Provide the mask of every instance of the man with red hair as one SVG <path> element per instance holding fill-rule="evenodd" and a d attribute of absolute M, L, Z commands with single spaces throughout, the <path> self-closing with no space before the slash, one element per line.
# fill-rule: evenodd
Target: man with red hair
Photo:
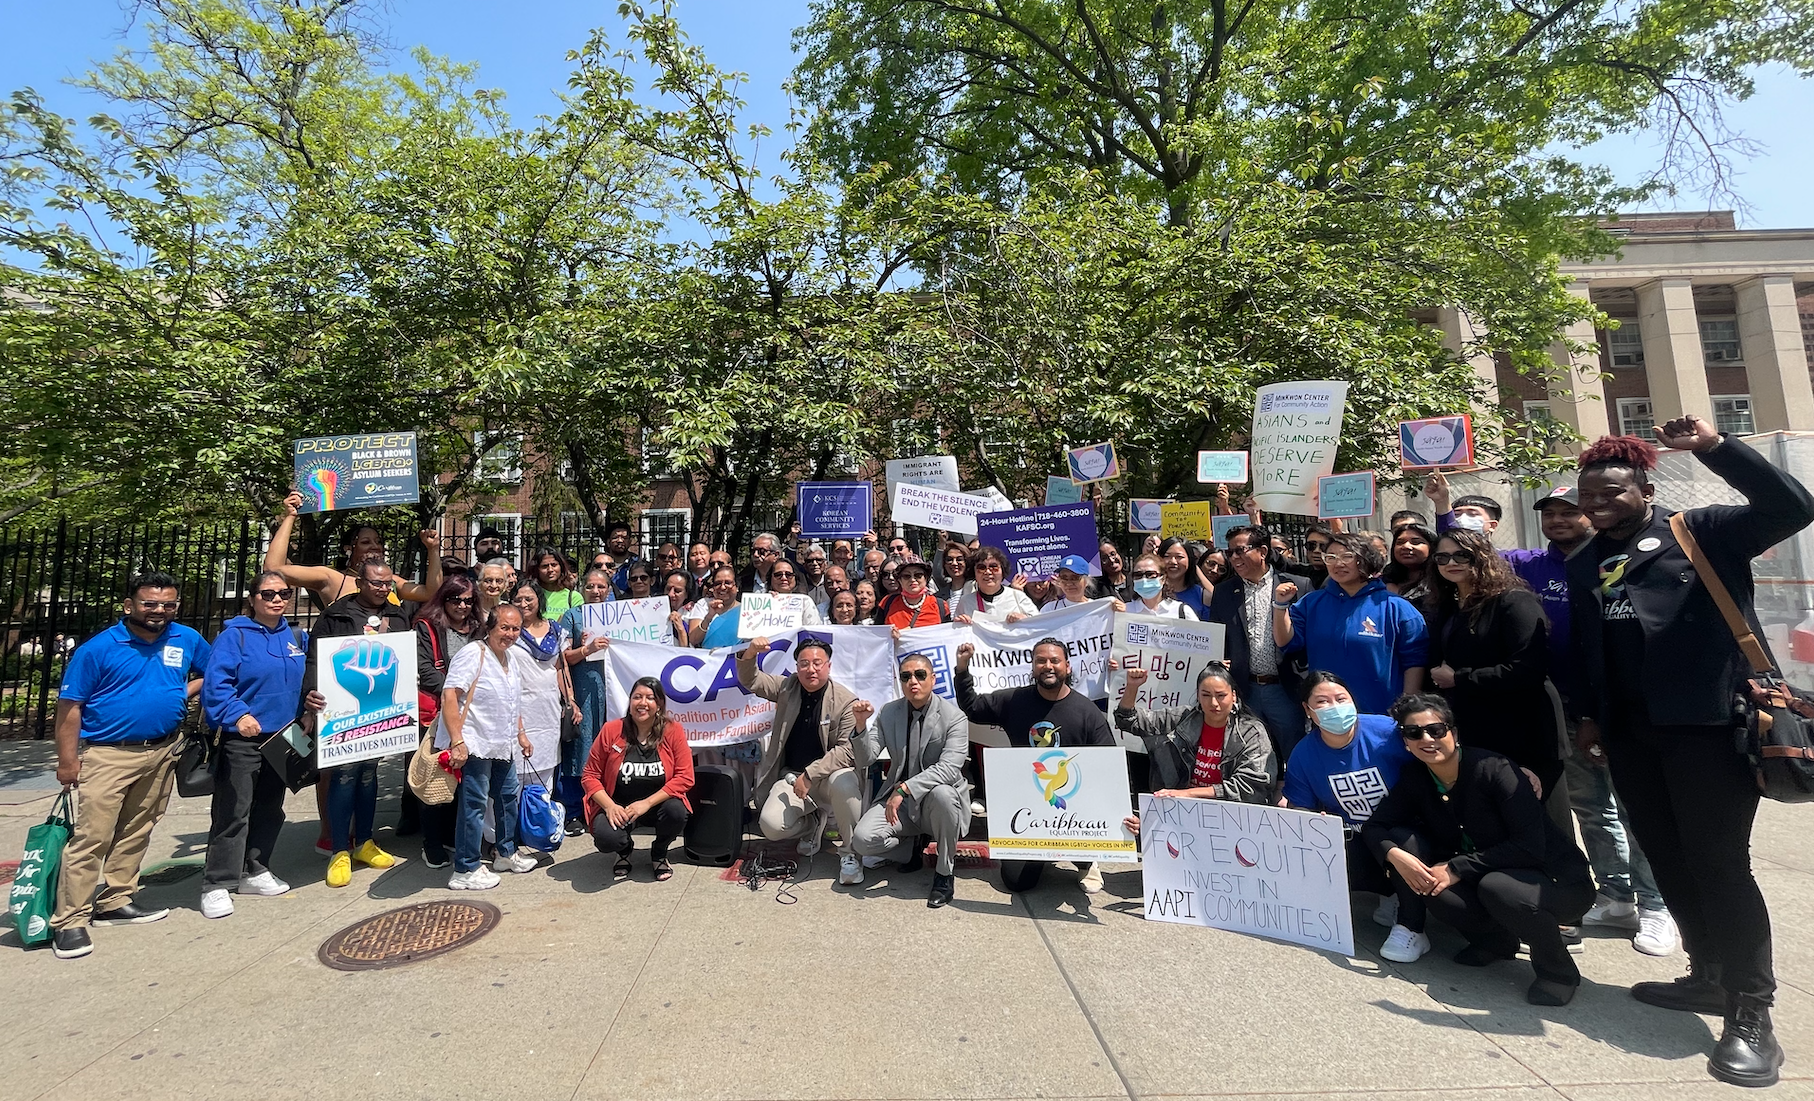
<path fill-rule="evenodd" d="M 1768 910 L 1749 867 L 1749 842 L 1759 796 L 1750 765 L 1733 747 L 1732 701 L 1752 673 L 1710 594 L 1671 531 L 1671 510 L 1652 505 L 1657 447 L 1635 437 L 1606 437 L 1580 455 L 1579 498 L 1598 534 L 1567 563 L 1577 680 L 1573 697 L 1581 752 L 1603 755 L 1689 955 L 1689 974 L 1672 982 L 1641 982 L 1631 989 L 1638 1000 L 1665 1008 L 1724 1015 L 1724 1029 L 1707 1066 L 1714 1078 L 1743 1086 L 1775 1084 L 1783 1055 L 1769 1020 L 1775 986 Z M 1701 418 L 1689 414 L 1654 429 L 1663 447 L 1688 451 L 1744 496 L 1747 505 L 1698 508 L 1684 513 L 1688 529 L 1758 636 L 1750 561 L 1814 521 L 1814 499 L 1799 482 Z"/>

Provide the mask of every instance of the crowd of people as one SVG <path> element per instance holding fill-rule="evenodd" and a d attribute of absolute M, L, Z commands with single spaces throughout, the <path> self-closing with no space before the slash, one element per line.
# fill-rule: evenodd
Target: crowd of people
<path fill-rule="evenodd" d="M 1742 1086 L 1774 1083 L 1782 1057 L 1769 1017 L 1775 987 L 1769 917 L 1749 865 L 1749 837 L 1760 794 L 1730 735 L 1731 705 L 1749 670 L 1651 493 L 1656 444 L 1610 436 L 1581 453 L 1577 479 L 1538 500 L 1545 549 L 1498 549 L 1499 501 L 1451 494 L 1440 473 L 1425 485 L 1433 513 L 1399 512 L 1386 533 L 1311 527 L 1301 561 L 1255 510 L 1216 547 L 1155 536 L 1129 554 L 1105 539 L 1098 569 L 1080 554 L 1063 559 L 1050 581 L 1014 575 L 1002 549 L 949 539 L 922 559 L 903 538 L 799 542 L 759 533 L 742 567 L 725 548 L 663 544 L 644 558 L 622 524 L 584 564 L 544 547 L 513 563 L 498 532 L 480 532 L 471 562 L 433 554 L 421 585 L 395 577 L 376 529 L 353 525 L 334 568 L 289 563 L 293 496 L 242 615 L 209 642 L 178 622 L 178 582 L 155 571 L 132 580 L 120 622 L 74 651 L 58 698 L 57 777 L 82 795 L 52 918 L 56 956 L 92 952 L 89 928 L 161 919 L 135 899 L 139 866 L 171 790 L 180 723 L 194 696 L 218 747 L 201 912 L 225 919 L 240 899 L 290 890 L 271 868 L 287 788 L 258 742 L 321 711 L 315 639 L 413 631 L 422 718 L 459 782 L 454 802 L 428 807 L 405 790 L 395 836 L 420 835 L 423 862 L 450 870 L 449 888 L 480 891 L 539 866 L 517 834 L 519 794 L 528 783 L 556 793 L 570 838 L 588 834 L 618 880 L 633 875 L 636 830 L 648 832 L 652 880 L 671 878 L 670 851 L 693 813 L 694 755 L 656 677 L 636 680 L 622 716 L 607 720 L 602 638 L 584 631 L 585 604 L 665 596 L 674 646 L 739 648 L 735 674 L 745 691 L 775 702 L 748 811 L 761 835 L 811 855 L 832 838 L 844 884 L 889 861 L 916 872 L 933 852 L 929 907 L 954 898 L 957 849 L 986 795 L 968 724 L 999 725 L 1014 746 L 1116 745 L 1116 730 L 1146 746 L 1148 788 L 1163 796 L 1285 805 L 1341 818 L 1351 890 L 1375 894 L 1385 959 L 1411 965 L 1431 950 L 1431 916 L 1461 933 L 1460 964 L 1485 967 L 1529 950 L 1533 1004 L 1567 1005 L 1582 979 L 1569 947 L 1582 925 L 1623 928 L 1645 954 L 1688 953 L 1685 977 L 1633 987 L 1641 1002 L 1724 1017 L 1710 1072 Z M 1063 642 L 1035 643 L 1029 685 L 979 694 L 960 646 L 947 700 L 925 655 L 897 660 L 901 697 L 877 707 L 842 683 L 832 644 L 804 635 L 784 678 L 757 666 L 769 640 L 739 641 L 740 601 L 751 592 L 805 595 L 809 624 L 1009 623 L 1097 599 L 1130 614 L 1223 624 L 1226 658 L 1203 669 L 1188 707 L 1139 708 L 1145 670 L 1122 670 L 1113 710 L 1075 690 Z M 1691 452 L 1750 502 L 1684 514 L 1726 586 L 1751 616 L 1751 560 L 1814 520 L 1814 497 L 1744 444 L 1689 415 L 1655 430 L 1662 446 Z M 327 886 L 397 862 L 376 838 L 377 762 L 325 768 L 316 787 Z M 1007 889 L 1034 887 L 1046 862 L 1000 860 Z M 307 633 L 288 620 L 300 588 L 322 609 Z M 1076 866 L 1084 891 L 1102 889 L 1099 868 Z"/>

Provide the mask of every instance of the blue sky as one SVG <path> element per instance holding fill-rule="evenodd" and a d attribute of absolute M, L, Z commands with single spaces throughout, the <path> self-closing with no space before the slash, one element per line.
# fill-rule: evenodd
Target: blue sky
<path fill-rule="evenodd" d="M 507 5 L 494 0 L 391 0 L 380 12 L 401 63 L 418 43 L 456 60 L 478 62 L 482 86 L 505 89 L 512 112 L 524 117 L 550 111 L 568 73 L 565 52 L 582 44 L 591 27 L 607 26 L 615 43 L 623 41 L 615 0 L 524 0 Z M 1805 140 L 1806 121 L 1814 115 L 1814 83 L 1783 71 L 1760 73 L 1758 95 L 1727 111 L 1728 125 L 1761 146 L 1756 155 L 1739 161 L 1735 189 L 1748 208 L 1740 212 L 1740 224 L 1750 228 L 1814 227 L 1814 144 Z M 0 40 L 0 94 L 31 85 L 66 116 L 85 117 L 100 106 L 60 83 L 120 47 L 126 18 L 119 0 L 58 0 L 44 4 L 9 3 L 7 36 Z M 748 73 L 746 121 L 767 123 L 781 142 L 789 105 L 780 87 L 794 65 L 789 32 L 806 18 L 807 0 L 679 0 L 678 13 L 684 29 L 718 67 Z M 1589 152 L 1627 182 L 1642 179 L 1658 160 L 1658 144 L 1649 134 L 1604 141 Z M 1658 208 L 1702 209 L 1709 203 L 1705 195 L 1685 194 L 1653 205 Z M 764 167 L 774 168 L 772 156 L 763 156 Z"/>

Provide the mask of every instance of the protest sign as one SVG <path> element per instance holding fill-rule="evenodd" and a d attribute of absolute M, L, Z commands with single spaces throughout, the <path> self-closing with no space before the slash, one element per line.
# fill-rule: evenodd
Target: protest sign
<path fill-rule="evenodd" d="M 1238 527 L 1246 526 L 1252 523 L 1251 518 L 1245 514 L 1217 515 L 1211 517 L 1212 535 L 1212 547 L 1227 550 L 1227 533 Z"/>
<path fill-rule="evenodd" d="M 317 683 L 314 687 L 327 701 L 319 717 L 316 766 L 322 769 L 414 750 L 421 738 L 417 684 L 417 633 L 409 631 L 317 638 L 312 641 L 317 651 Z"/>
<path fill-rule="evenodd" d="M 1198 925 L 1240 932 L 1353 956 L 1354 945 L 1342 820 L 1339 816 L 1220 800 L 1181 799 L 1141 796 L 1140 840 L 1145 917 L 1149 920 Z"/>
<path fill-rule="evenodd" d="M 995 509 L 993 502 L 986 496 L 933 487 L 923 487 L 904 482 L 894 485 L 891 495 L 891 518 L 898 523 L 972 535 L 977 533 L 977 516 Z"/>
<path fill-rule="evenodd" d="M 666 596 L 582 604 L 576 606 L 582 634 L 581 643 L 601 636 L 614 642 L 643 642 L 673 646 L 674 639 L 669 623 L 670 605 Z M 605 661 L 607 651 L 601 650 L 587 657 L 588 661 Z"/>
<path fill-rule="evenodd" d="M 801 537 L 806 538 L 856 538 L 873 529 L 873 487 L 870 482 L 797 482 L 797 505 Z"/>
<path fill-rule="evenodd" d="M 1045 504 L 1049 506 L 1065 504 L 1076 504 L 1083 500 L 1081 486 L 1065 476 L 1048 476 L 1046 480 Z"/>
<path fill-rule="evenodd" d="M 992 507 L 983 511 L 1008 511 L 1014 508 L 1013 502 L 994 486 L 990 485 L 966 491 L 969 495 L 986 497 L 991 503 Z"/>
<path fill-rule="evenodd" d="M 1130 502 L 1129 525 L 1129 532 L 1155 534 L 1162 532 L 1162 507 L 1176 503 L 1170 499 L 1135 499 Z"/>
<path fill-rule="evenodd" d="M 1399 428 L 1403 469 L 1409 471 L 1471 468 L 1474 464 L 1471 415 L 1460 415 L 1438 418 L 1401 422 Z"/>
<path fill-rule="evenodd" d="M 1119 478 L 1121 471 L 1113 442 L 1106 442 L 1068 450 L 1067 457 L 1070 481 L 1078 485 L 1082 485 Z"/>
<path fill-rule="evenodd" d="M 924 456 L 916 458 L 888 460 L 885 465 L 885 481 L 888 492 L 892 495 L 896 485 L 902 483 L 958 491 L 959 487 L 956 458 L 952 456 Z"/>
<path fill-rule="evenodd" d="M 1198 482 L 1209 483 L 1242 484 L 1248 480 L 1249 456 L 1248 451 L 1198 451 Z"/>
<path fill-rule="evenodd" d="M 969 669 L 976 691 L 982 694 L 1031 684 L 1032 646 L 1042 638 L 1053 637 L 1065 644 L 1074 677 L 1073 689 L 1093 699 L 1106 699 L 1109 687 L 1108 661 L 1112 642 L 1113 620 L 1112 601 L 1100 599 L 1054 611 L 1037 613 L 1007 625 L 975 619 L 970 625 L 946 624 L 903 630 L 897 648 L 897 657 L 916 652 L 928 656 L 935 670 L 935 689 L 952 699 L 947 670 L 954 670 L 957 646 L 968 641 L 974 648 Z"/>
<path fill-rule="evenodd" d="M 1370 471 L 1348 474 L 1325 476 L 1318 479 L 1318 519 L 1357 518 L 1370 517 L 1375 509 L 1375 475 Z"/>
<path fill-rule="evenodd" d="M 1119 612 L 1114 616 L 1112 656 L 1122 670 L 1138 668 L 1147 670 L 1149 677 L 1139 690 L 1135 706 L 1141 709 L 1162 709 L 1192 706 L 1196 701 L 1196 676 L 1207 663 L 1224 660 L 1225 628 L 1219 624 Z"/>
<path fill-rule="evenodd" d="M 640 676 L 656 677 L 663 686 L 670 716 L 683 725 L 693 746 L 706 748 L 756 741 L 768 734 L 775 704 L 744 691 L 737 681 L 736 656 L 743 646 L 703 650 L 620 642 L 609 647 L 606 668 L 606 718 L 621 718 L 625 713 L 630 688 Z M 794 671 L 794 649 L 801 638 L 813 637 L 830 640 L 834 651 L 833 674 L 836 680 L 879 709 L 883 703 L 899 697 L 891 630 L 884 626 L 817 626 L 770 638 L 769 652 L 758 663 L 764 671 L 785 677 Z"/>
<path fill-rule="evenodd" d="M 990 857 L 996 859 L 1125 863 L 1139 862 L 1138 842 L 1122 823 L 1131 812 L 1126 752 L 1117 747 L 1085 746 L 1046 748 L 987 748 L 983 751 L 986 776 Z"/>
<path fill-rule="evenodd" d="M 1024 574 L 1031 580 L 1049 579 L 1055 574 L 1058 563 L 1066 556 L 1075 554 L 1089 560 L 1091 576 L 1100 575 L 1100 545 L 1097 536 L 1094 505 L 1081 503 L 1073 505 L 1036 507 L 1029 509 L 985 514 L 977 518 L 977 536 L 982 545 L 1003 548 L 1009 561 L 1008 575 Z"/>
<path fill-rule="evenodd" d="M 767 636 L 771 637 L 796 630 L 803 626 L 808 599 L 804 594 L 746 593 L 740 599 L 738 638 L 747 640 Z"/>
<path fill-rule="evenodd" d="M 1315 515 L 1311 497 L 1317 477 L 1332 474 L 1340 436 L 1348 384 L 1329 380 L 1266 385 L 1257 391 L 1251 436 L 1253 495 L 1263 509 L 1290 514 Z"/>
<path fill-rule="evenodd" d="M 1207 501 L 1192 501 L 1167 504 L 1161 508 L 1161 534 L 1168 538 L 1176 536 L 1180 538 L 1208 540 L 1212 537 L 1211 504 Z"/>
<path fill-rule="evenodd" d="M 293 483 L 304 499 L 299 513 L 311 513 L 370 506 L 418 502 L 419 486 L 416 433 L 410 432 L 317 437 L 294 441 Z"/>

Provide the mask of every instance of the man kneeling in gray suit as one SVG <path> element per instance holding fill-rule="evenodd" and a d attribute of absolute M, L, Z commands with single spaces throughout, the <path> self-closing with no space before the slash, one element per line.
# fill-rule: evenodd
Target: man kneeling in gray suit
<path fill-rule="evenodd" d="M 872 723 L 859 709 L 856 742 L 860 766 L 877 761 L 885 749 L 891 758 L 885 786 L 878 802 L 861 816 L 852 839 L 856 852 L 868 858 L 894 853 L 903 845 L 912 848 L 906 869 L 917 870 L 921 864 L 921 834 L 930 834 L 937 845 L 937 864 L 927 906 L 938 909 L 954 896 L 954 864 L 957 844 L 969 827 L 971 792 L 963 773 L 969 749 L 969 723 L 959 706 L 935 694 L 933 665 L 924 655 L 910 654 L 899 661 L 899 674 L 904 698 L 885 703 Z"/>

